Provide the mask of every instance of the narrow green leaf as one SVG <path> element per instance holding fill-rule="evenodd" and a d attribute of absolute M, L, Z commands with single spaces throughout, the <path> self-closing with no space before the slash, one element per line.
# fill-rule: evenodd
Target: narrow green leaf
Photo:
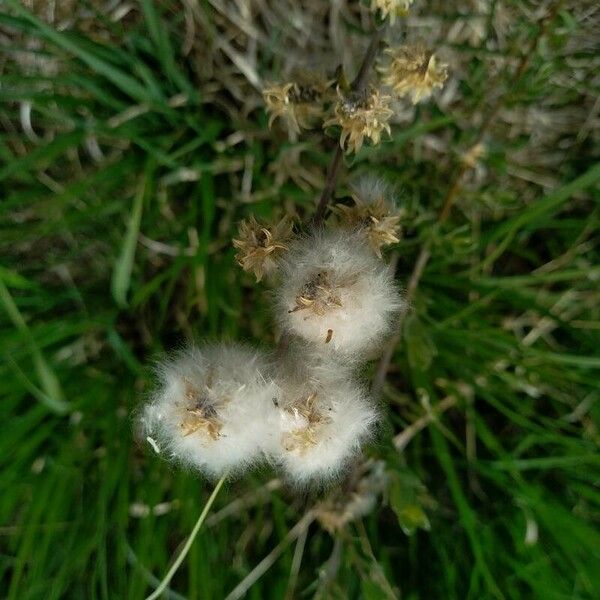
<path fill-rule="evenodd" d="M 451 453 L 443 436 L 436 428 L 429 428 L 436 454 L 445 473 L 452 496 L 461 516 L 461 521 L 469 539 L 475 559 L 475 563 L 487 584 L 489 590 L 495 597 L 502 598 L 503 596 L 495 581 L 491 572 L 486 562 L 482 547 L 478 538 L 478 527 L 476 517 L 464 493 L 455 468 Z"/>
<path fill-rule="evenodd" d="M 143 368 L 123 338 L 118 333 L 114 327 L 108 328 L 107 337 L 110 344 L 117 354 L 127 366 L 133 374 L 140 375 L 142 372 Z"/>
<path fill-rule="evenodd" d="M 423 371 L 428 370 L 437 352 L 435 344 L 426 328 L 421 322 L 414 312 L 407 319 L 405 324 L 404 331 L 407 355 L 412 369 L 417 369 Z"/>
<path fill-rule="evenodd" d="M 113 297 L 119 307 L 124 308 L 128 305 L 127 298 L 128 289 L 129 290 L 138 236 L 141 222 L 143 203 L 145 195 L 149 185 L 153 170 L 153 163 L 149 163 L 135 197 L 121 251 L 114 268 L 111 284 L 111 289 Z"/>
<path fill-rule="evenodd" d="M 493 252 L 478 266 L 478 270 L 485 272 L 494 261 L 504 253 L 520 230 L 529 223 L 537 222 L 546 215 L 556 210 L 577 192 L 588 188 L 600 181 L 600 162 L 591 167 L 581 176 L 543 198 L 498 227 L 491 237 L 491 241 L 505 236 Z"/>
<path fill-rule="evenodd" d="M 148 100 L 148 90 L 135 79 L 97 55 L 86 49 L 73 38 L 64 33 L 55 30 L 32 14 L 14 0 L 7 0 L 9 5 L 20 15 L 33 24 L 46 39 L 77 57 L 95 71 L 101 74 L 128 95 L 141 102 Z"/>
<path fill-rule="evenodd" d="M 12 288 L 23 289 L 37 289 L 36 284 L 14 271 L 4 267 L 0 265 L 0 281 L 2 281 L 8 286 Z"/>
<path fill-rule="evenodd" d="M 192 91 L 192 87 L 177 67 L 172 46 L 169 39 L 168 29 L 165 23 L 162 22 L 157 13 L 155 3 L 151 0 L 142 0 L 142 8 L 149 32 L 156 49 L 164 71 L 169 77 L 181 90 L 189 93 Z"/>
<path fill-rule="evenodd" d="M 390 506 L 397 516 L 399 524 L 404 533 L 409 536 L 413 535 L 419 528 L 428 531 L 430 530 L 430 522 L 422 506 L 420 499 L 424 492 L 424 486 L 416 476 L 408 471 L 398 470 L 390 473 L 390 482 L 388 490 Z"/>
<path fill-rule="evenodd" d="M 51 141 L 47 144 L 36 148 L 22 157 L 8 162 L 4 168 L 0 169 L 0 181 L 15 173 L 21 174 L 25 173 L 31 168 L 37 165 L 39 161 L 45 161 L 50 162 L 68 149 L 79 144 L 86 134 L 81 130 L 77 130 L 58 135 Z"/>
<path fill-rule="evenodd" d="M 69 405 L 65 400 L 59 380 L 50 366 L 46 361 L 17 306 L 2 279 L 0 277 L 0 301 L 13 324 L 21 333 L 29 345 L 36 372 L 42 388 L 43 392 L 37 393 L 35 386 L 26 385 L 36 398 L 54 412 L 62 414 L 68 411 Z M 28 381 L 19 369 L 20 374 Z"/>

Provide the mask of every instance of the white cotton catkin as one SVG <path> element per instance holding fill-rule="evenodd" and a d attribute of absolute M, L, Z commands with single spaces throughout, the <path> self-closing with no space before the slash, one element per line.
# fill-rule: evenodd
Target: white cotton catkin
<path fill-rule="evenodd" d="M 268 378 L 269 364 L 267 358 L 258 352 L 236 344 L 215 344 L 183 350 L 161 364 L 158 369 L 159 386 L 143 411 L 140 419 L 144 435 L 162 455 L 214 477 L 220 476 L 225 472 L 236 472 L 250 466 L 262 457 L 262 446 L 268 434 L 269 410 L 273 410 L 272 398 L 276 396 L 277 388 Z"/>
<path fill-rule="evenodd" d="M 271 430 L 270 447 L 266 450 L 272 461 L 282 469 L 288 479 L 297 485 L 304 486 L 310 483 L 322 483 L 337 477 L 360 451 L 362 445 L 372 434 L 378 416 L 378 412 L 363 386 L 348 376 L 343 367 L 334 375 L 335 367 L 331 365 L 317 364 L 313 361 L 309 366 L 297 361 L 295 368 L 285 367 L 276 380 L 279 387 L 276 409 L 276 420 Z"/>
<path fill-rule="evenodd" d="M 282 263 L 280 283 L 275 291 L 277 316 L 284 330 L 316 345 L 351 355 L 367 352 L 379 344 L 389 333 L 398 312 L 404 305 L 388 266 L 376 258 L 364 239 L 358 232 L 344 231 L 316 231 L 311 235 L 292 243 Z"/>
<path fill-rule="evenodd" d="M 161 364 L 158 369 L 159 385 L 140 416 L 143 435 L 159 454 L 212 477 L 238 473 L 264 459 L 280 468 L 288 480 L 299 486 L 325 482 L 340 475 L 373 432 L 378 412 L 364 387 L 351 377 L 349 364 L 314 354 L 303 356 L 298 345 L 292 342 L 289 356 L 276 369 L 264 355 L 243 346 L 225 344 L 194 347 L 181 351 Z"/>
<path fill-rule="evenodd" d="M 264 460 L 281 470 L 287 480 L 298 486 L 322 484 L 339 476 L 360 453 L 362 445 L 374 432 L 379 412 L 367 389 L 354 376 L 357 367 L 389 334 L 404 303 L 390 270 L 381 259 L 381 247 L 397 239 L 394 234 L 399 217 L 392 214 L 376 188 L 374 200 L 361 199 L 343 215 L 350 227 L 331 231 L 317 230 L 280 248 L 283 256 L 277 259 L 279 276 L 274 294 L 277 317 L 287 338 L 286 350 L 277 361 L 260 352 L 238 344 L 213 344 L 185 349 L 168 358 L 157 368 L 158 386 L 139 417 L 144 437 L 156 452 L 211 477 L 238 473 Z"/>

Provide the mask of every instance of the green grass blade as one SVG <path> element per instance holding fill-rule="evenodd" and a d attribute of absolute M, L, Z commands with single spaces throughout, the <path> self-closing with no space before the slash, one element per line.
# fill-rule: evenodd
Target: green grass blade
<path fill-rule="evenodd" d="M 497 228 L 490 238 L 489 242 L 504 237 L 498 245 L 482 263 L 478 268 L 484 271 L 504 253 L 520 230 L 527 225 L 533 223 L 539 224 L 542 218 L 551 214 L 576 193 L 594 186 L 600 179 L 600 163 L 597 163 L 576 179 L 548 195 L 505 222 Z"/>
<path fill-rule="evenodd" d="M 165 74 L 178 86 L 180 90 L 190 94 L 193 92 L 193 87 L 177 66 L 174 53 L 169 37 L 168 27 L 160 18 L 156 9 L 156 3 L 151 0 L 142 0 L 142 8 L 151 38 L 155 46 Z"/>
<path fill-rule="evenodd" d="M 148 100 L 149 91 L 135 79 L 117 67 L 111 64 L 96 54 L 87 49 L 74 38 L 62 32 L 57 31 L 39 19 L 14 0 L 6 0 L 12 9 L 35 26 L 45 38 L 78 58 L 92 69 L 110 81 L 123 92 L 141 102 Z"/>
<path fill-rule="evenodd" d="M 169 570 L 158 586 L 145 600 L 155 600 L 161 595 L 168 585 L 188 553 L 204 522 L 227 476 L 226 472 L 219 480 L 204 507 L 189 537 Z"/>
<path fill-rule="evenodd" d="M 127 295 L 131 281 L 131 277 L 134 261 L 136 247 L 141 223 L 144 199 L 148 190 L 153 171 L 153 163 L 149 162 L 141 183 L 135 196 L 126 231 L 121 250 L 114 267 L 111 285 L 111 289 L 113 297 L 119 307 L 124 308 L 128 306 Z"/>
<path fill-rule="evenodd" d="M 35 393 L 36 398 L 54 412 L 58 414 L 63 414 L 69 411 L 69 405 L 65 400 L 64 394 L 58 378 L 43 356 L 36 343 L 25 321 L 4 282 L 0 278 L 0 301 L 13 324 L 17 328 L 28 343 L 33 360 L 35 369 L 43 391 L 43 393 Z"/>

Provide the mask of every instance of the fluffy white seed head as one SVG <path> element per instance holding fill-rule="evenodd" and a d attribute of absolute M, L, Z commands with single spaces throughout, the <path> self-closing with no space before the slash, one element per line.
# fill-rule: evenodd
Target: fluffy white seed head
<path fill-rule="evenodd" d="M 276 367 L 272 372 L 277 383 L 284 378 L 291 380 L 303 380 L 307 378 L 319 385 L 323 382 L 345 379 L 352 379 L 364 363 L 364 356 L 348 355 L 344 353 L 331 352 L 329 344 L 315 345 L 296 335 L 289 335 L 287 342 L 287 351 L 284 356 L 278 358 Z"/>
<path fill-rule="evenodd" d="M 197 469 L 210 476 L 219 476 L 226 471 L 232 472 L 244 469 L 261 457 L 269 420 L 268 412 L 274 410 L 273 399 L 277 393 L 277 388 L 267 376 L 269 365 L 266 357 L 255 350 L 232 344 L 215 344 L 183 350 L 159 365 L 157 371 L 159 382 L 158 387 L 150 401 L 145 407 L 140 417 L 143 433 L 155 450 L 167 458 Z"/>
<path fill-rule="evenodd" d="M 325 371 L 297 364 L 294 370 L 284 368 L 277 380 L 279 387 L 276 410 L 276 420 L 273 424 L 269 447 L 265 449 L 275 463 L 279 465 L 291 481 L 301 486 L 311 483 L 325 482 L 339 475 L 359 453 L 362 445 L 373 432 L 378 416 L 375 406 L 362 385 L 345 375 L 342 368 L 341 376 L 333 377 L 323 376 Z"/>
<path fill-rule="evenodd" d="M 359 232 L 343 231 L 317 231 L 291 245 L 283 263 L 280 285 L 276 291 L 276 309 L 280 322 L 285 330 L 319 346 L 350 354 L 362 353 L 381 343 L 392 327 L 395 316 L 404 304 L 388 267 L 376 258 Z"/>

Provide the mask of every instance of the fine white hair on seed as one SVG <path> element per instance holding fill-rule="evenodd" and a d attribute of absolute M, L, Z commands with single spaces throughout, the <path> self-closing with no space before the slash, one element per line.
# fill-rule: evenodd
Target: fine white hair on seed
<path fill-rule="evenodd" d="M 280 283 L 275 292 L 275 301 L 276 312 L 283 329 L 316 345 L 349 354 L 364 353 L 381 343 L 390 332 L 396 315 L 403 306 L 403 301 L 388 266 L 376 258 L 359 232 L 318 230 L 292 244 L 282 263 Z"/>
<path fill-rule="evenodd" d="M 395 199 L 396 193 L 394 187 L 386 181 L 372 174 L 367 174 L 356 178 L 351 185 L 351 190 L 352 194 L 365 204 L 371 204 L 383 197 L 391 208 L 395 208 Z"/>
<path fill-rule="evenodd" d="M 276 419 L 271 428 L 266 453 L 273 462 L 282 469 L 287 479 L 299 486 L 317 483 L 325 483 L 341 475 L 360 451 L 362 445 L 373 433 L 378 417 L 378 411 L 363 385 L 351 378 L 340 362 L 338 373 L 334 374 L 335 366 L 330 360 L 328 368 L 324 370 L 322 361 L 310 361 L 306 365 L 299 356 L 292 355 L 275 379 L 279 387 L 276 405 Z"/>
<path fill-rule="evenodd" d="M 269 376 L 270 365 L 267 357 L 258 351 L 236 344 L 215 344 L 198 347 L 194 346 L 181 350 L 159 364 L 157 368 L 158 386 L 139 417 L 144 435 L 155 450 L 159 449 L 162 456 L 198 470 L 211 477 L 218 477 L 225 472 L 234 473 L 245 469 L 261 458 L 269 412 L 273 410 L 273 399 L 277 389 Z"/>

